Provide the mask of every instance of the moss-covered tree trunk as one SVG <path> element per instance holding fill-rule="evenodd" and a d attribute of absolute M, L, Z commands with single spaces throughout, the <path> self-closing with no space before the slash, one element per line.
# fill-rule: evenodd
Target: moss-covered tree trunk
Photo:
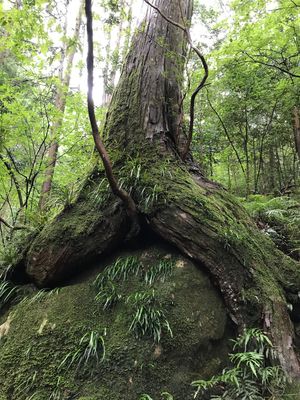
<path fill-rule="evenodd" d="M 293 378 L 300 376 L 299 361 L 293 345 L 294 331 L 288 311 L 286 298 L 297 300 L 300 287 L 300 275 L 299 264 L 279 252 L 268 238 L 258 231 L 244 210 L 228 192 L 218 185 L 206 180 L 190 155 L 184 162 L 179 158 L 186 139 L 183 128 L 181 85 L 185 60 L 186 42 L 184 32 L 169 23 L 149 7 L 147 16 L 136 34 L 110 107 L 105 127 L 106 144 L 114 163 L 114 170 L 119 180 L 131 194 L 137 205 L 141 223 L 140 236 L 151 230 L 159 237 L 173 244 L 189 257 L 206 268 L 221 292 L 232 319 L 240 329 L 246 326 L 261 326 L 267 330 L 277 349 L 280 363 L 286 372 Z M 27 254 L 26 267 L 28 275 L 40 286 L 54 285 L 62 279 L 73 274 L 78 267 L 84 267 L 92 260 L 114 250 L 128 239 L 132 239 L 131 222 L 122 204 L 112 196 L 103 181 L 104 171 L 100 167 L 88 179 L 76 203 L 65 211 L 35 239 Z M 155 4 L 171 19 L 182 24 L 190 21 L 192 10 L 191 0 L 156 0 Z"/>

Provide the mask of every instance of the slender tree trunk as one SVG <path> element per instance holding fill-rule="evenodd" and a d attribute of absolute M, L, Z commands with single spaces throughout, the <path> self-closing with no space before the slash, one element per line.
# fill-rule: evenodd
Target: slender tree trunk
<path fill-rule="evenodd" d="M 257 173 L 255 180 L 256 181 L 255 185 L 258 189 L 259 184 L 260 176 L 264 167 L 264 156 L 265 140 L 272 127 L 273 120 L 275 115 L 276 108 L 278 103 L 278 99 L 277 98 L 272 109 L 271 114 L 264 130 L 262 133 L 262 136 L 260 142 L 259 157 Z"/>
<path fill-rule="evenodd" d="M 55 107 L 59 113 L 59 114 L 53 126 L 51 133 L 52 138 L 51 141 L 47 156 L 47 166 L 45 172 L 45 177 L 42 185 L 39 205 L 41 210 L 45 210 L 49 194 L 51 191 L 57 157 L 59 146 L 59 136 L 63 121 L 66 104 L 66 96 L 69 88 L 74 58 L 76 52 L 77 46 L 76 44 L 79 38 L 82 21 L 83 6 L 83 2 L 81 2 L 77 18 L 73 37 L 72 38 L 72 46 L 70 50 L 62 53 L 61 58 L 60 87 L 58 88 L 55 100 Z M 66 66 L 64 71 L 64 65 L 66 61 Z"/>
<path fill-rule="evenodd" d="M 248 197 L 250 193 L 250 167 L 249 146 L 249 134 L 248 115 L 248 111 L 246 107 L 245 112 L 245 132 L 244 143 L 244 147 L 246 162 L 246 197 Z"/>
<path fill-rule="evenodd" d="M 277 174 L 278 180 L 278 190 L 280 193 L 280 191 L 282 187 L 282 173 L 280 157 L 277 146 L 275 149 L 276 155 Z"/>
<path fill-rule="evenodd" d="M 274 146 L 272 145 L 270 145 L 269 152 L 269 170 L 267 178 L 269 177 L 269 190 L 273 193 L 274 193 L 276 186 L 275 170 L 276 166 L 275 163 L 275 159 Z"/>
<path fill-rule="evenodd" d="M 103 90 L 102 101 L 102 105 L 107 106 L 109 103 L 110 84 L 109 75 L 109 69 L 111 57 L 111 32 L 112 28 L 109 24 L 108 29 L 108 31 L 106 37 L 107 44 L 106 45 L 106 52 L 105 50 L 106 55 L 106 59 L 105 64 L 103 71 Z"/>
<path fill-rule="evenodd" d="M 264 327 L 272 340 L 277 351 L 280 364 L 291 378 L 300 378 L 300 366 L 293 344 L 294 333 L 292 321 L 289 316 L 286 297 L 291 301 L 298 302 L 297 294 L 300 289 L 300 273 L 299 264 L 276 249 L 271 240 L 259 231 L 246 212 L 233 197 L 220 186 L 204 178 L 198 166 L 190 156 L 183 162 L 176 144 L 184 139 L 181 124 L 181 87 L 186 48 L 185 33 L 170 24 L 150 8 L 145 21 L 134 39 L 117 88 L 112 99 L 105 126 L 108 137 L 106 144 L 112 158 L 114 171 L 134 200 L 143 226 L 147 226 L 158 238 L 166 240 L 207 270 L 222 294 L 230 316 L 240 330 L 245 327 L 256 326 Z M 129 218 L 123 204 L 103 189 L 103 171 L 95 170 L 88 180 L 74 206 L 65 210 L 57 219 L 40 233 L 31 245 L 26 258 L 26 272 L 38 286 L 52 286 L 92 260 L 101 257 L 127 241 L 130 234 Z M 190 20 L 192 11 L 192 1 L 155 0 L 155 5 L 166 15 L 174 21 Z"/>
<path fill-rule="evenodd" d="M 227 167 L 228 183 L 228 188 L 230 192 L 232 188 L 231 179 L 231 168 L 230 170 L 231 164 L 231 160 L 229 155 L 227 158 Z"/>
<path fill-rule="evenodd" d="M 300 116 L 299 109 L 298 107 L 294 107 L 293 113 L 294 117 L 294 135 L 296 152 L 297 152 L 299 159 L 300 157 Z"/>

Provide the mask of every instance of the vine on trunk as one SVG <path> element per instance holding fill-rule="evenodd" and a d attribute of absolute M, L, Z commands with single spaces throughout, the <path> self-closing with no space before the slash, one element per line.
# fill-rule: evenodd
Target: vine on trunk
<path fill-rule="evenodd" d="M 122 200 L 129 215 L 133 217 L 135 224 L 137 221 L 137 212 L 135 203 L 130 194 L 120 187 L 113 172 L 110 158 L 104 145 L 101 139 L 96 119 L 93 97 L 93 74 L 94 66 L 93 43 L 93 24 L 91 0 L 85 0 L 85 8 L 87 23 L 88 52 L 87 57 L 88 85 L 88 96 L 87 94 L 88 112 L 95 146 L 102 160 L 107 178 L 110 186 L 113 193 Z"/>

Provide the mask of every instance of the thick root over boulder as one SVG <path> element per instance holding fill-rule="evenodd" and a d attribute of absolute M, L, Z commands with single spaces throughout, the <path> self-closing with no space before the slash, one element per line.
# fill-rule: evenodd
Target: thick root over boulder
<path fill-rule="evenodd" d="M 299 264 L 276 249 L 271 240 L 259 231 L 246 212 L 231 195 L 221 188 L 196 176 L 191 175 L 181 167 L 168 165 L 172 172 L 172 179 L 164 180 L 164 170 L 146 168 L 140 172 L 140 180 L 133 193 L 137 202 L 143 224 L 148 226 L 155 234 L 178 248 L 181 252 L 206 269 L 221 292 L 232 320 L 241 329 L 251 326 L 259 326 L 268 331 L 278 353 L 279 362 L 290 377 L 300 377 L 299 362 L 293 345 L 294 333 L 288 310 L 286 298 L 298 300 L 297 294 L 300 287 L 300 273 Z M 28 254 L 27 263 L 27 272 L 39 286 L 49 287 L 75 271 L 97 257 L 101 256 L 123 244 L 130 229 L 130 222 L 122 206 L 117 201 L 105 211 L 91 209 L 87 215 L 82 210 L 80 201 L 63 214 L 35 240 Z M 139 187 L 147 187 L 149 175 L 156 183 L 156 195 L 151 203 L 142 197 Z M 142 230 L 141 235 L 148 233 Z"/>

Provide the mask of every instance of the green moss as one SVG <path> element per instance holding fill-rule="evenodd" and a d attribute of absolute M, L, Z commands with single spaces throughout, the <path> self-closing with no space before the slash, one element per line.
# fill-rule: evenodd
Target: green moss
<path fill-rule="evenodd" d="M 160 343 L 156 345 L 150 337 L 137 340 L 129 329 L 132 317 L 132 306 L 129 302 L 123 301 L 104 311 L 94 298 L 97 292 L 92 283 L 95 278 L 95 273 L 85 282 L 63 288 L 50 294 L 44 294 L 31 301 L 33 295 L 10 310 L 13 318 L 8 336 L 0 344 L 0 396 L 6 399 L 22 399 L 34 394 L 38 400 L 48 400 L 53 392 L 76 394 L 77 398 L 135 400 L 143 393 L 151 393 L 157 398 L 162 391 L 170 391 L 178 400 L 185 399 L 191 392 L 190 382 L 196 378 L 205 377 L 209 374 L 217 372 L 224 363 L 227 352 L 226 314 L 222 301 L 206 276 L 188 261 L 174 254 L 172 260 L 174 267 L 173 272 L 163 279 L 157 278 L 149 285 L 142 275 L 133 274 L 116 282 L 117 289 L 124 299 L 133 294 L 154 288 L 158 300 L 162 304 L 173 333 L 173 338 L 163 331 Z M 107 333 L 104 337 L 106 352 L 105 361 L 98 365 L 92 364 L 86 369 L 76 370 L 75 366 L 57 369 L 63 358 L 70 352 L 75 351 L 81 337 L 92 330 Z M 164 259 L 169 260 L 168 250 L 149 248 L 143 251 L 138 251 L 134 255 L 142 264 L 144 269 L 149 269 Z M 19 386 L 25 388 L 22 392 L 17 390 Z"/>
<path fill-rule="evenodd" d="M 283 400 L 300 400 L 300 385 L 299 383 L 295 383 L 290 385 L 289 386 L 287 390 L 286 389 L 286 394 L 284 395 Z"/>

